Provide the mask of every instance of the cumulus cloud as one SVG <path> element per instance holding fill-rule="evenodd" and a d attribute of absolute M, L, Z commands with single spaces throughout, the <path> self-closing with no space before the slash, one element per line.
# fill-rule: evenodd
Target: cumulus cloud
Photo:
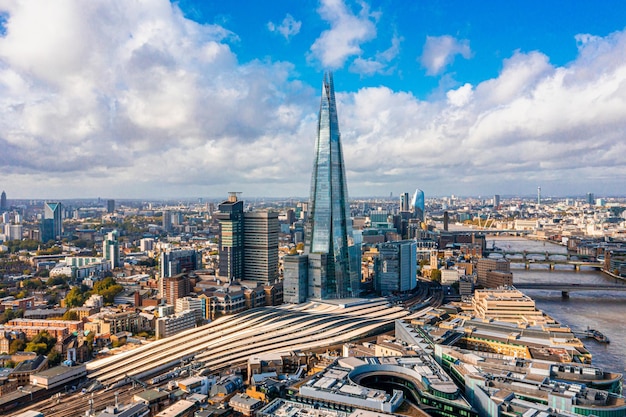
<path fill-rule="evenodd" d="M 408 190 L 411 184 L 428 184 L 427 189 L 432 194 L 477 192 L 485 183 L 487 192 L 499 189 L 504 193 L 532 192 L 538 183 L 555 195 L 580 192 L 587 188 L 613 194 L 623 194 L 626 169 L 620 161 L 621 153 L 625 150 L 626 118 L 626 34 L 620 31 L 605 38 L 595 38 L 581 47 L 579 58 L 564 67 L 553 67 L 546 56 L 538 52 L 522 53 L 518 51 L 505 61 L 499 76 L 474 86 L 467 84 L 448 92 L 445 101 L 422 102 L 409 94 L 394 92 L 385 87 L 364 89 L 345 98 L 344 117 L 354 124 L 342 135 L 348 148 L 346 165 L 358 173 L 366 173 L 384 183 L 405 183 Z"/>
<path fill-rule="evenodd" d="M 310 48 L 309 59 L 320 62 L 326 68 L 336 69 L 342 67 L 349 57 L 361 55 L 362 51 L 360 45 L 376 37 L 376 22 L 380 14 L 370 12 L 369 7 L 365 2 L 360 3 L 361 11 L 355 15 L 342 0 L 322 0 L 318 12 L 321 17 L 330 24 L 331 28 L 321 33 Z"/>
<path fill-rule="evenodd" d="M 354 60 L 350 67 L 350 71 L 358 74 L 371 76 L 377 73 L 384 74 L 388 74 L 392 72 L 394 68 L 388 65 L 396 58 L 400 51 L 400 44 L 404 38 L 394 35 L 391 42 L 392 42 L 391 46 L 386 50 L 381 52 L 376 53 L 375 58 L 365 58 L 359 57 Z"/>
<path fill-rule="evenodd" d="M 72 189 L 85 196 L 84 178 L 90 178 L 90 193 L 128 196 L 167 192 L 167 188 L 155 185 L 184 182 L 197 195 L 199 186 L 211 188 L 211 184 L 223 184 L 238 177 L 252 183 L 275 175 L 276 166 L 299 173 L 303 165 L 298 153 L 278 164 L 278 151 L 293 150 L 292 135 L 306 124 L 315 102 L 313 89 L 292 79 L 292 64 L 273 62 L 239 64 L 228 43 L 236 36 L 220 26 L 198 24 L 184 18 L 180 10 L 166 0 L 149 0 L 143 3 L 102 0 L 85 3 L 69 0 L 52 5 L 17 2 L 3 3 L 2 11 L 7 14 L 6 33 L 0 40 L 0 143 L 4 179 L 14 184 L 27 184 L 35 195 L 48 195 L 49 181 L 38 188 L 38 176 L 54 176 L 64 180 L 66 195 Z M 238 170 L 224 174 L 234 163 Z M 138 187 L 143 181 L 152 189 Z"/>
<path fill-rule="evenodd" d="M 460 40 L 448 35 L 442 36 L 428 36 L 425 43 L 420 61 L 421 65 L 426 69 L 428 75 L 435 75 L 439 74 L 449 65 L 453 62 L 456 55 L 461 55 L 464 59 L 469 59 L 472 53 L 470 48 L 469 41 L 464 39 Z"/>
<path fill-rule="evenodd" d="M 52 198 L 98 196 L 124 197 L 223 196 L 230 188 L 244 191 L 249 196 L 307 195 L 320 91 L 299 80 L 293 64 L 268 60 L 240 63 L 230 46 L 238 37 L 220 25 L 200 25 L 185 18 L 177 7 L 166 0 L 147 0 L 142 4 L 117 0 L 68 0 L 53 5 L 3 1 L 0 12 L 7 16 L 0 42 L 0 164 L 8 197 Z M 364 88 L 354 92 L 336 91 L 350 196 L 407 192 L 418 186 L 429 194 L 532 193 L 540 182 L 546 195 L 585 192 L 624 194 L 626 136 L 626 32 L 618 32 L 605 37 L 582 35 L 572 40 L 580 48 L 576 59 L 564 66 L 554 66 L 543 52 L 515 52 L 503 61 L 500 73 L 495 78 L 450 89 L 438 99 L 420 100 L 409 92 L 395 91 L 385 86 Z M 390 48 L 357 65 L 362 74 L 388 71 L 402 41 L 398 36 Z M 374 18 L 364 5 L 359 15 L 352 15 L 342 3 L 328 1 L 320 9 L 339 11 L 341 21 L 372 28 L 361 33 L 375 34 Z M 357 49 L 325 57 L 329 63 L 359 54 L 360 37 L 343 44 Z M 440 62 L 449 60 L 449 51 Z"/>
<path fill-rule="evenodd" d="M 277 32 L 281 34 L 287 41 L 291 37 L 299 33 L 302 23 L 303 22 L 295 20 L 291 14 L 287 14 L 279 26 L 276 25 L 272 22 L 268 22 L 267 27 L 272 32 Z"/>

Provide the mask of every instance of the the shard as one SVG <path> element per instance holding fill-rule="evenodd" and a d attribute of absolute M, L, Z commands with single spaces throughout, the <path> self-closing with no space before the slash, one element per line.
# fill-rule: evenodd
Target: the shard
<path fill-rule="evenodd" d="M 322 299 L 345 298 L 358 296 L 360 287 L 360 248 L 354 245 L 343 157 L 340 136 L 334 90 L 332 73 L 324 73 L 322 95 L 319 113 L 315 156 L 311 181 L 310 210 L 306 229 L 305 250 L 309 257 L 308 284 L 308 297 Z"/>

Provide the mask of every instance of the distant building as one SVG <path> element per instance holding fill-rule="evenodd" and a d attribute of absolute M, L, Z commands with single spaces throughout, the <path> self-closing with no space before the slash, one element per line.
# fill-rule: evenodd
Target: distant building
<path fill-rule="evenodd" d="M 170 249 L 161 253 L 160 260 L 160 272 L 161 278 L 173 276 L 182 273 L 188 273 L 201 268 L 201 255 L 194 249 Z"/>
<path fill-rule="evenodd" d="M 40 237 L 42 242 L 47 242 L 51 240 L 56 240 L 61 238 L 63 232 L 62 215 L 62 204 L 58 202 L 51 203 L 47 202 L 44 205 L 44 213 L 40 228 Z"/>
<path fill-rule="evenodd" d="M 503 259 L 479 258 L 476 264 L 477 280 L 477 284 L 485 286 L 488 281 L 487 273 L 490 271 L 496 271 L 506 273 L 510 273 L 510 261 Z"/>
<path fill-rule="evenodd" d="M 417 272 L 416 249 L 416 242 L 408 239 L 407 241 L 386 242 L 377 245 L 378 255 L 375 259 L 374 268 L 374 287 L 377 293 L 381 295 L 389 295 L 395 293 L 409 291 L 415 288 L 417 284 L 416 277 Z"/>
<path fill-rule="evenodd" d="M 103 252 L 104 258 L 110 262 L 112 268 L 115 268 L 121 266 L 120 261 L 120 251 L 118 239 L 118 234 L 117 230 L 115 230 L 109 233 L 103 243 Z"/>
<path fill-rule="evenodd" d="M 167 210 L 164 210 L 162 216 L 162 227 L 165 232 L 171 232 L 172 230 L 172 225 L 171 212 Z"/>
<path fill-rule="evenodd" d="M 419 221 L 424 221 L 425 205 L 425 201 L 424 192 L 418 188 L 415 192 L 412 199 L 411 204 L 411 208 L 414 214 L 414 218 L 421 220 Z"/>
<path fill-rule="evenodd" d="M 115 200 L 111 199 L 107 200 L 107 213 L 111 214 L 114 213 L 115 209 Z"/>
<path fill-rule="evenodd" d="M 7 192 L 3 191 L 2 192 L 0 195 L 0 213 L 5 211 L 8 210 L 7 198 L 6 193 Z"/>

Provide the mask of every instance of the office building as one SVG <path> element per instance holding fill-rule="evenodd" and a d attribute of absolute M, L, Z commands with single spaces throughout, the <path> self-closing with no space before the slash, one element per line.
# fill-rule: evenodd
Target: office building
<path fill-rule="evenodd" d="M 121 266 L 120 259 L 120 252 L 118 238 L 118 234 L 117 229 L 109 233 L 103 243 L 103 257 L 110 262 L 112 268 L 115 268 Z"/>
<path fill-rule="evenodd" d="M 168 277 L 187 272 L 187 273 L 201 268 L 201 256 L 195 249 L 169 249 L 161 253 L 160 260 L 160 268 L 161 278 Z"/>
<path fill-rule="evenodd" d="M 402 212 L 406 212 L 410 211 L 410 206 L 409 193 L 405 193 L 407 192 L 401 194 L 400 199 L 400 211 Z"/>
<path fill-rule="evenodd" d="M 186 297 L 179 298 L 175 300 L 175 312 L 178 313 L 186 310 L 191 311 L 194 313 L 196 320 L 202 320 L 206 318 L 208 314 L 207 309 L 207 305 L 206 298 L 196 298 L 185 296 Z"/>
<path fill-rule="evenodd" d="M 107 213 L 110 214 L 114 213 L 115 209 L 115 201 L 116 200 L 111 199 L 107 200 Z"/>
<path fill-rule="evenodd" d="M 167 210 L 163 210 L 162 221 L 162 227 L 165 232 L 170 232 L 172 231 L 172 227 L 171 212 Z"/>
<path fill-rule="evenodd" d="M 425 199 L 424 192 L 418 188 L 415 192 L 412 199 L 411 204 L 411 208 L 414 214 L 414 218 L 421 220 L 419 221 L 424 221 L 425 203 Z"/>
<path fill-rule="evenodd" d="M 416 249 L 417 251 L 416 242 L 412 240 L 401 241 L 382 243 L 377 245 L 378 253 L 374 263 L 374 287 L 376 292 L 381 295 L 388 295 L 400 292 L 410 291 L 415 288 L 417 284 L 416 277 L 417 272 Z"/>
<path fill-rule="evenodd" d="M 594 193 L 589 192 L 588 194 L 587 192 L 587 198 L 586 200 L 587 204 L 593 205 L 594 204 L 595 198 Z"/>
<path fill-rule="evenodd" d="M 324 73 L 321 102 L 319 113 L 315 156 L 311 184 L 310 209 L 305 232 L 305 253 L 309 255 L 309 297 L 323 299 L 343 298 L 357 296 L 360 292 L 360 248 L 354 245 L 346 180 L 337 113 L 332 73 Z"/>
<path fill-rule="evenodd" d="M 218 276 L 230 279 L 243 279 L 244 273 L 244 224 L 243 201 L 237 200 L 237 193 L 232 192 L 227 200 L 218 205 L 218 211 L 215 215 L 219 223 L 220 228 L 219 237 L 219 255 Z"/>
<path fill-rule="evenodd" d="M 286 255 L 283 259 L 283 267 L 284 271 L 283 276 L 283 295 L 285 303 L 302 303 L 306 301 L 308 292 L 308 255 Z"/>
<path fill-rule="evenodd" d="M 500 196 L 499 194 L 495 194 L 493 200 L 493 205 L 494 209 L 497 209 L 500 205 Z"/>
<path fill-rule="evenodd" d="M 56 240 L 61 238 L 63 232 L 62 217 L 62 204 L 59 202 L 50 203 L 46 202 L 44 205 L 44 212 L 41 225 L 40 236 L 42 242 L 47 242 L 51 240 Z"/>
<path fill-rule="evenodd" d="M 194 328 L 196 324 L 196 317 L 193 311 L 189 310 L 185 310 L 170 316 L 157 318 L 155 327 L 156 339 L 160 339 L 172 336 L 185 330 Z"/>
<path fill-rule="evenodd" d="M 242 278 L 253 281 L 273 283 L 277 281 L 278 277 L 278 236 L 279 232 L 278 213 L 270 211 L 244 212 L 243 236 L 244 256 L 244 273 Z"/>
<path fill-rule="evenodd" d="M 191 284 L 189 278 L 186 274 L 180 274 L 170 277 L 166 277 L 162 279 L 162 289 L 161 298 L 165 300 L 167 304 L 176 305 L 176 301 L 181 298 L 188 296 L 191 292 Z"/>
<path fill-rule="evenodd" d="M 2 192 L 0 196 L 0 213 L 4 212 L 8 210 L 8 207 L 6 193 L 7 192 L 3 191 Z"/>
<path fill-rule="evenodd" d="M 476 264 L 477 280 L 477 284 L 485 286 L 488 282 L 487 273 L 490 271 L 496 271 L 504 273 L 510 273 L 510 261 L 505 259 L 479 258 Z M 491 284 L 493 278 L 489 281 Z"/>

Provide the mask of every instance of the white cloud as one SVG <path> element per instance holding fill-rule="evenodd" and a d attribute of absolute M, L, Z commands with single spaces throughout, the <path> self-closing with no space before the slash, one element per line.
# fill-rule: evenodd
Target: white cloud
<path fill-rule="evenodd" d="M 322 0 L 318 12 L 323 19 L 330 23 L 331 28 L 323 32 L 315 41 L 310 49 L 309 59 L 319 61 L 323 67 L 331 69 L 341 68 L 349 57 L 361 55 L 361 44 L 376 37 L 376 28 L 375 23 L 378 18 L 378 13 L 370 13 L 369 6 L 364 2 L 360 3 L 361 9 L 358 15 L 352 13 L 343 0 Z"/>
<path fill-rule="evenodd" d="M 469 45 L 469 41 L 464 39 L 460 40 L 448 35 L 438 37 L 428 36 L 425 43 L 420 61 L 421 65 L 426 69 L 428 75 L 436 75 L 441 73 L 446 67 L 452 63 L 456 55 L 461 55 L 464 59 L 469 59 L 472 53 Z"/>
<path fill-rule="evenodd" d="M 299 33 L 302 23 L 302 22 L 294 19 L 292 15 L 288 14 L 283 20 L 280 25 L 276 26 L 273 22 L 268 22 L 267 27 L 272 32 L 277 32 L 281 34 L 287 41 L 291 37 Z"/>
<path fill-rule="evenodd" d="M 229 44 L 236 36 L 220 26 L 194 24 L 166 0 L 148 0 L 141 4 L 121 0 L 65 1 L 34 8 L 29 2 L 3 2 L 0 11 L 8 12 L 7 33 L 0 37 L 0 165 L 8 197 L 53 198 L 97 196 L 125 197 L 222 196 L 231 188 L 243 191 L 249 196 L 306 196 L 310 177 L 319 91 L 298 80 L 293 64 L 268 60 L 239 63 Z M 582 192 L 625 194 L 626 168 L 623 162 L 626 131 L 626 32 L 619 32 L 606 37 L 578 36 L 579 57 L 565 66 L 554 66 L 542 52 L 516 52 L 504 61 L 500 74 L 492 79 L 449 89 L 441 98 L 424 101 L 407 92 L 395 91 L 385 86 L 348 93 L 337 91 L 338 109 L 350 195 L 386 195 L 421 187 L 427 194 L 532 193 L 540 182 L 546 195 Z M 362 74 L 387 71 L 398 53 L 399 37 L 388 49 L 358 63 Z M 368 10 L 353 18 L 373 21 Z M 343 7 L 343 3 L 325 3 L 322 8 Z M 42 25 L 41 31 L 32 31 L 33 22 Z"/>
<path fill-rule="evenodd" d="M 358 74 L 371 76 L 377 73 L 383 74 L 387 74 L 393 71 L 393 67 L 389 69 L 389 65 L 396 57 L 400 51 L 400 44 L 403 39 L 397 35 L 394 35 L 391 46 L 387 50 L 376 53 L 374 58 L 365 59 L 361 57 L 356 58 L 350 66 L 350 71 Z"/>

